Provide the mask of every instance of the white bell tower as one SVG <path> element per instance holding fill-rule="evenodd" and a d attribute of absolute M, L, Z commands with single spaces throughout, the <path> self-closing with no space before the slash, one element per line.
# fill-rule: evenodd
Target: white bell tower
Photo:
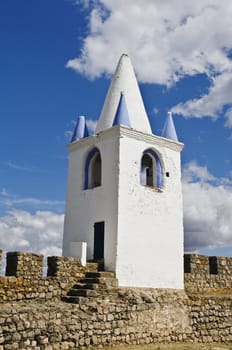
<path fill-rule="evenodd" d="M 79 118 L 72 140 L 68 147 L 70 155 L 69 164 L 68 183 L 63 244 L 63 255 L 67 256 L 78 255 L 74 248 L 87 245 L 87 260 L 104 260 L 105 270 L 114 271 L 119 282 L 119 286 L 162 288 L 183 288 L 183 217 L 181 184 L 180 153 L 183 147 L 182 143 L 178 142 L 171 114 L 169 112 L 164 128 L 162 136 L 153 136 L 130 59 L 127 55 L 122 55 L 117 67 L 108 92 L 96 130 L 96 134 L 89 137 L 84 117 Z"/>

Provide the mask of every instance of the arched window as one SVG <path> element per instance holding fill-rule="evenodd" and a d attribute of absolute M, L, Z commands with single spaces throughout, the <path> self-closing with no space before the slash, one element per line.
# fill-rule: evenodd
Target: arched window
<path fill-rule="evenodd" d="M 102 168 L 101 156 L 99 151 L 98 148 L 94 148 L 88 155 L 86 159 L 85 168 L 85 176 L 84 189 L 90 189 L 96 187 L 101 186 Z"/>
<path fill-rule="evenodd" d="M 145 186 L 155 187 L 160 188 L 162 188 L 163 184 L 162 177 L 162 168 L 160 160 L 157 154 L 154 150 L 150 149 L 144 151 L 141 162 L 140 179 L 140 183 Z"/>

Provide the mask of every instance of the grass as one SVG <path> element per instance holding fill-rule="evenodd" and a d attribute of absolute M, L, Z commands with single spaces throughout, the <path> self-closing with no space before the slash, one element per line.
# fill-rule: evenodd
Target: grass
<path fill-rule="evenodd" d="M 119 346 L 102 348 L 105 350 L 232 350 L 232 343 L 231 345 L 225 344 L 215 344 L 217 343 L 210 344 L 190 343 L 174 343 L 170 344 L 153 344 L 147 345 L 127 346 Z"/>

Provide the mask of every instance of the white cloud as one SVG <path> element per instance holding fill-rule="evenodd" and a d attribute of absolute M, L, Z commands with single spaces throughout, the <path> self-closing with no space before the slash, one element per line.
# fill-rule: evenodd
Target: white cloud
<path fill-rule="evenodd" d="M 77 120 L 74 120 L 74 119 L 70 121 L 68 127 L 72 130 L 66 130 L 64 133 L 65 138 L 70 142 L 74 131 L 75 125 L 76 127 Z"/>
<path fill-rule="evenodd" d="M 186 183 L 187 182 L 191 182 L 194 180 L 201 181 L 199 182 L 205 181 L 205 182 L 209 181 L 213 181 L 217 179 L 208 171 L 208 170 L 206 166 L 199 166 L 196 161 L 190 161 L 187 166 L 184 167 L 182 174 L 182 176 Z"/>
<path fill-rule="evenodd" d="M 4 253 L 8 251 L 20 251 L 37 252 L 43 254 L 44 256 L 51 255 L 61 255 L 61 249 L 63 233 L 63 225 L 64 217 L 63 213 L 65 201 L 47 200 L 43 200 L 36 198 L 29 198 L 9 193 L 3 186 L 0 192 L 0 249 L 3 249 Z M 3 263 L 3 270 L 5 266 L 5 260 Z"/>
<path fill-rule="evenodd" d="M 178 0 L 117 0 L 98 0 L 94 1 L 80 0 L 76 2 L 78 6 L 89 7 L 89 32 L 83 40 L 82 50 L 80 56 L 69 60 L 67 66 L 93 79 L 104 74 L 112 74 L 119 56 L 124 52 L 131 56 L 140 81 L 171 86 L 183 77 L 204 74 L 208 78 L 211 85 L 208 94 L 198 99 L 188 101 L 175 107 L 175 111 L 187 117 L 196 117 L 209 116 L 215 119 L 222 110 L 223 106 L 232 104 L 232 64 L 231 60 L 232 34 L 231 18 L 232 14 L 232 0 L 198 0 L 194 1 Z M 231 127 L 231 119 L 226 115 L 226 121 L 225 126 Z"/>
<path fill-rule="evenodd" d="M 66 139 L 68 139 L 70 141 L 72 137 L 73 133 L 74 132 L 70 130 L 66 130 L 68 131 L 65 131 L 64 135 Z"/>
<path fill-rule="evenodd" d="M 217 118 L 219 113 L 221 113 L 224 106 L 232 103 L 232 97 L 231 93 L 232 89 L 232 72 L 227 71 L 212 79 L 212 84 L 207 94 L 198 99 L 189 100 L 185 103 L 181 103 L 172 108 L 172 112 L 182 115 L 186 117 L 191 117 L 191 116 L 199 118 L 206 116 L 212 117 L 213 119 Z M 231 108 L 225 113 L 226 121 L 225 126 L 232 128 L 232 117 Z"/>
<path fill-rule="evenodd" d="M 232 202 L 232 189 L 231 182 L 224 186 L 225 179 L 217 178 L 210 174 L 206 167 L 201 167 L 195 162 L 191 162 L 186 165 L 183 174 L 183 188 L 184 210 L 185 244 L 185 251 L 191 251 L 205 249 L 217 248 L 227 246 L 232 246 L 232 218 L 231 214 Z"/>
<path fill-rule="evenodd" d="M 44 172 L 46 171 L 42 169 L 37 167 L 32 166 L 28 166 L 16 164 L 10 161 L 9 161 L 5 164 L 9 167 L 13 169 L 18 171 L 35 172 Z"/>
<path fill-rule="evenodd" d="M 24 209 L 45 210 L 55 210 L 59 212 L 63 212 L 64 208 L 65 202 L 61 200 L 57 200 L 43 199 L 32 197 L 22 197 L 22 196 L 18 194 L 14 194 L 9 192 L 3 187 L 0 192 L 0 209 L 7 210 L 15 208 Z"/>
<path fill-rule="evenodd" d="M 1 199 L 1 195 L 0 197 L 0 205 L 4 207 L 8 207 L 23 206 L 29 206 L 32 208 L 36 208 L 40 207 L 42 209 L 52 208 L 61 209 L 63 208 L 65 203 L 64 201 L 41 199 L 30 197 L 24 197 L 26 198 L 20 197 L 8 196 L 4 195 Z"/>
<path fill-rule="evenodd" d="M 159 111 L 157 107 L 153 107 L 152 114 L 154 115 L 158 114 Z"/>
<path fill-rule="evenodd" d="M 225 126 L 229 127 L 227 128 L 232 128 L 232 108 L 229 108 L 226 113 L 227 120 L 225 124 Z"/>
<path fill-rule="evenodd" d="M 97 120 L 87 119 L 86 122 L 88 129 L 90 133 L 90 134 L 94 134 L 95 132 L 96 126 L 98 121 Z"/>
<path fill-rule="evenodd" d="M 1 244 L 0 248 L 4 250 L 4 252 L 9 251 L 23 251 L 36 252 L 48 255 L 61 255 L 61 250 L 63 231 L 63 227 L 64 215 L 55 213 L 50 211 L 37 211 L 33 214 L 27 211 L 21 210 L 12 210 L 4 216 L 0 217 L 0 240 Z"/>
<path fill-rule="evenodd" d="M 0 195 L 3 196 L 8 196 L 8 192 L 7 192 L 6 188 L 2 187 L 0 191 Z"/>

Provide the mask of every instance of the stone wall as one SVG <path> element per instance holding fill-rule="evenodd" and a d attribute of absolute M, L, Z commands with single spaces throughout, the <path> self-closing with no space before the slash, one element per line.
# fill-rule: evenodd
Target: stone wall
<path fill-rule="evenodd" d="M 42 277 L 43 269 L 43 255 L 23 252 L 8 252 L 7 257 L 6 276 L 11 276 L 20 277 L 31 281 L 40 279 Z"/>
<path fill-rule="evenodd" d="M 196 254 L 184 254 L 184 267 L 185 289 L 192 291 L 203 291 L 207 289 L 211 289 L 232 288 L 232 258 L 226 257 L 220 257 L 212 256 L 212 257 Z"/>
<path fill-rule="evenodd" d="M 78 259 L 67 257 L 48 257 L 47 265 L 48 267 L 46 278 L 42 276 L 43 266 L 43 256 L 39 254 L 35 254 L 22 252 L 11 252 L 6 255 L 7 260 L 6 271 L 6 276 L 0 276 L 0 302 L 34 299 L 39 299 L 50 300 L 64 296 L 74 283 L 84 277 L 86 271 L 97 271 L 97 265 L 89 262 L 84 268 Z M 232 258 L 220 257 L 211 257 L 195 254 L 185 254 L 184 259 L 184 266 L 185 290 L 189 292 L 200 292 L 209 289 L 227 289 L 232 287 Z M 2 252 L 0 249 L 0 260 L 1 262 Z"/>
<path fill-rule="evenodd" d="M 86 271 L 97 271 L 97 264 L 89 263 L 84 267 L 80 263 L 79 259 L 68 257 L 48 257 L 48 270 L 47 277 L 42 277 L 43 265 L 43 256 L 39 254 L 26 253 L 22 252 L 11 252 L 7 254 L 6 276 L 0 276 L 0 303 L 3 302 L 34 299 L 41 300 L 46 300 L 59 299 L 66 294 L 69 289 L 82 278 L 84 277 Z"/>
<path fill-rule="evenodd" d="M 1 276 L 1 272 L 2 260 L 2 251 L 0 248 L 0 274 Z"/>
<path fill-rule="evenodd" d="M 48 268 L 46 277 L 42 277 L 43 267 L 43 256 L 39 254 L 20 252 L 11 252 L 6 255 L 7 260 L 6 271 L 6 276 L 0 276 L 0 302 L 13 301 L 27 299 L 39 299 L 50 300 L 54 298 L 59 298 L 67 293 L 71 286 L 83 277 L 87 271 L 97 271 L 97 265 L 93 263 L 88 263 L 84 268 L 78 259 L 67 257 L 48 257 L 47 264 Z M 211 257 L 195 254 L 184 254 L 184 275 L 185 291 L 198 292 L 210 289 L 226 289 L 232 287 L 232 258 L 224 257 Z M 2 256 L 2 250 L 0 250 L 0 263 Z"/>
<path fill-rule="evenodd" d="M 209 258 L 205 256 L 193 254 L 185 254 L 185 290 L 137 288 L 115 288 L 115 293 L 104 296 L 82 298 L 80 304 L 70 304 L 61 301 L 62 296 L 66 295 L 67 291 L 85 275 L 86 271 L 97 271 L 97 264 L 89 263 L 86 267 L 82 267 L 78 259 L 63 257 L 49 257 L 47 277 L 42 276 L 42 256 L 37 254 L 14 252 L 7 254 L 6 276 L 0 276 L 0 350 L 12 350 L 16 349 L 31 350 L 72 349 L 76 347 L 100 346 L 120 344 L 136 344 L 172 342 L 182 341 L 187 342 L 227 342 L 232 344 L 232 313 L 231 258 Z"/>
<path fill-rule="evenodd" d="M 21 302 L 2 305 L 0 320 L 0 350 L 7 350 L 20 349 L 29 350 L 73 349 L 78 347 L 101 346 L 121 344 L 142 344 L 184 341 L 185 342 L 223 342 L 232 343 L 232 318 L 231 297 L 225 296 L 218 301 L 218 297 L 204 298 L 195 296 L 189 297 L 184 291 L 152 289 L 130 289 L 120 288 L 114 301 L 90 299 L 84 304 L 79 305 L 56 302 L 36 303 L 32 301 L 29 303 Z"/>
<path fill-rule="evenodd" d="M 201 295 L 203 294 L 193 295 L 189 294 L 188 297 L 189 313 L 191 324 L 191 337 L 194 341 L 199 342 L 206 342 L 210 343 L 215 342 L 223 342 L 232 343 L 232 291 L 226 293 L 217 293 L 209 295 Z"/>

